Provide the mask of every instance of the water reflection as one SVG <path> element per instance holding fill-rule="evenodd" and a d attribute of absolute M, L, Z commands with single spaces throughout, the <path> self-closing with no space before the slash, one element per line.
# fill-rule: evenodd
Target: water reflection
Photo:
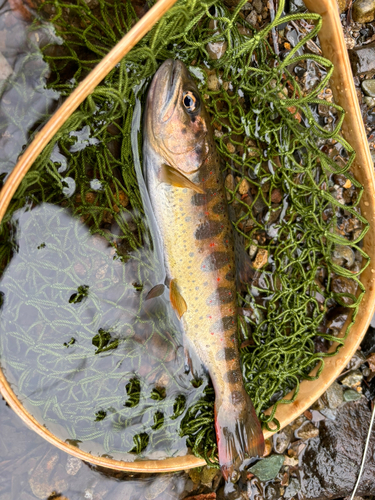
<path fill-rule="evenodd" d="M 183 473 L 165 474 L 161 475 L 153 474 L 135 474 L 106 470 L 100 470 L 57 449 L 24 425 L 3 400 L 0 400 L 0 500 L 14 500 L 18 499 L 27 500 L 83 500 L 177 500 L 185 498 L 193 488 L 193 484 L 188 475 Z"/>
<path fill-rule="evenodd" d="M 177 322 L 165 294 L 143 303 L 142 299 L 149 289 L 138 284 L 147 282 L 143 273 L 146 266 L 150 281 L 153 256 L 142 249 L 125 264 L 119 259 L 115 249 L 104 237 L 93 235 L 79 219 L 73 218 L 67 209 L 45 203 L 33 208 L 25 208 L 15 213 L 11 221 L 16 230 L 13 245 L 16 250 L 0 282 L 0 291 L 3 303 L 0 320 L 1 364 L 4 373 L 19 398 L 30 413 L 56 435 L 96 455 L 105 455 L 133 462 L 136 451 L 144 457 L 153 458 L 186 454 L 185 438 L 179 437 L 180 423 L 186 409 L 201 396 L 206 384 L 193 388 L 191 376 L 185 375 L 183 353 Z"/>

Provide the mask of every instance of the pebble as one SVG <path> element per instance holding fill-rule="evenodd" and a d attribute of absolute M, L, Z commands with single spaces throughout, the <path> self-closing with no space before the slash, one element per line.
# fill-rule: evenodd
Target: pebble
<path fill-rule="evenodd" d="M 352 14 L 354 21 L 362 24 L 366 23 L 371 22 L 375 19 L 375 0 L 357 0 L 353 3 Z"/>
<path fill-rule="evenodd" d="M 325 408 L 320 410 L 320 412 L 327 418 L 332 421 L 336 420 L 336 410 L 335 410 L 328 408 Z"/>
<path fill-rule="evenodd" d="M 293 430 L 290 425 L 289 425 L 284 428 L 284 429 L 273 436 L 274 450 L 275 448 L 276 453 L 283 454 L 288 447 L 291 441 L 291 439 L 293 435 Z"/>
<path fill-rule="evenodd" d="M 269 481 L 275 478 L 279 472 L 284 462 L 284 455 L 272 455 L 258 462 L 248 470 L 251 472 L 261 481 Z"/>
<path fill-rule="evenodd" d="M 269 250 L 260 248 L 257 253 L 255 260 L 253 264 L 254 268 L 259 269 L 263 267 L 268 261 L 268 251 Z"/>
<path fill-rule="evenodd" d="M 357 369 L 352 371 L 348 374 L 342 379 L 341 380 L 342 385 L 352 389 L 359 387 L 363 379 L 363 375 L 361 371 Z"/>
<path fill-rule="evenodd" d="M 214 91 L 218 91 L 220 87 L 219 81 L 217 76 L 214 72 L 213 74 L 208 75 L 207 80 L 207 86 L 209 90 Z"/>
<path fill-rule="evenodd" d="M 272 442 L 270 438 L 269 438 L 265 440 L 265 447 L 263 457 L 266 457 L 270 455 L 272 451 Z"/>
<path fill-rule="evenodd" d="M 225 53 L 227 49 L 227 45 L 228 46 L 226 41 L 219 41 L 215 42 L 211 42 L 206 45 L 206 49 L 208 53 L 210 58 L 213 60 L 217 60 L 221 58 Z"/>
<path fill-rule="evenodd" d="M 204 466 L 201 472 L 200 477 L 202 484 L 210 488 L 211 488 L 212 484 L 212 482 L 215 477 L 221 471 L 218 471 L 218 469 L 205 466 Z"/>
<path fill-rule="evenodd" d="M 254 0 L 252 4 L 254 8 L 258 14 L 261 14 L 263 9 L 263 5 L 262 0 Z"/>
<path fill-rule="evenodd" d="M 13 71 L 12 67 L 9 64 L 7 60 L 0 51 L 0 88 L 2 85 L 4 80 L 5 81 L 11 74 L 12 76 Z"/>
<path fill-rule="evenodd" d="M 349 389 L 345 391 L 343 395 L 344 401 L 348 402 L 349 401 L 356 401 L 362 398 L 362 394 L 352 389 Z"/>
<path fill-rule="evenodd" d="M 361 85 L 363 90 L 366 95 L 372 98 L 375 98 L 375 79 L 371 79 L 367 80 L 364 80 Z"/>
<path fill-rule="evenodd" d="M 351 64 L 354 76 L 361 74 L 371 74 L 375 73 L 375 41 L 366 45 L 360 46 L 348 51 Z"/>
<path fill-rule="evenodd" d="M 76 475 L 79 470 L 82 466 L 83 462 L 79 459 L 75 457 L 71 456 L 69 456 L 67 460 L 66 467 L 65 467 L 67 474 L 72 475 Z"/>
<path fill-rule="evenodd" d="M 374 107 L 375 105 L 375 98 L 370 97 L 366 96 L 365 95 L 364 100 L 365 104 L 369 107 Z"/>
<path fill-rule="evenodd" d="M 347 278 L 343 276 L 337 276 L 332 279 L 331 286 L 331 291 L 338 294 L 350 294 L 355 295 L 357 287 L 357 285 L 353 279 Z M 350 297 L 343 295 L 340 298 L 344 304 L 351 305 L 353 301 Z"/>
<path fill-rule="evenodd" d="M 364 355 L 361 351 L 356 351 L 355 353 L 346 366 L 346 370 L 355 370 L 359 368 L 360 366 L 366 362 L 366 359 Z"/>
<path fill-rule="evenodd" d="M 252 260 L 254 258 L 256 253 L 258 249 L 257 241 L 255 240 L 253 240 L 253 241 L 249 248 L 249 255 Z"/>
<path fill-rule="evenodd" d="M 244 178 L 240 183 L 238 190 L 241 195 L 247 194 L 249 190 L 250 186 L 249 182 Z"/>
<path fill-rule="evenodd" d="M 355 255 L 352 249 L 348 246 L 340 245 L 336 245 L 334 250 L 333 253 L 333 262 L 338 265 L 343 265 L 345 261 L 347 266 L 347 267 L 351 268 L 353 266 L 355 259 Z"/>
<path fill-rule="evenodd" d="M 343 401 L 343 389 L 341 385 L 340 385 L 336 382 L 334 382 L 327 390 L 325 393 L 325 398 L 326 396 L 327 403 L 330 409 L 335 409 L 339 406 L 340 406 Z M 326 416 L 327 416 L 323 411 L 322 409 L 321 412 L 322 413 Z"/>
<path fill-rule="evenodd" d="M 293 497 L 297 498 L 298 492 L 300 491 L 301 487 L 300 483 L 297 478 L 291 478 L 289 484 L 285 490 L 284 497 L 284 498 L 289 499 Z"/>
<path fill-rule="evenodd" d="M 250 14 L 246 17 L 246 21 L 251 25 L 255 27 L 257 23 L 257 14 L 255 10 L 251 11 Z"/>
<path fill-rule="evenodd" d="M 317 437 L 319 434 L 319 429 L 316 427 L 310 422 L 306 422 L 301 428 L 297 430 L 296 435 L 298 438 L 303 440 L 304 441 L 311 438 Z"/>

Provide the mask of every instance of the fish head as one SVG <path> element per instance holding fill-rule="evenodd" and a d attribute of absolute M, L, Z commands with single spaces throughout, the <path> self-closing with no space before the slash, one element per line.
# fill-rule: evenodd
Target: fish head
<path fill-rule="evenodd" d="M 212 138 L 208 115 L 197 87 L 186 67 L 181 61 L 169 59 L 163 63 L 154 76 L 148 94 L 146 107 L 145 126 L 147 137 L 156 153 L 161 157 L 164 162 L 172 166 L 184 174 L 191 174 L 197 171 L 209 155 Z"/>

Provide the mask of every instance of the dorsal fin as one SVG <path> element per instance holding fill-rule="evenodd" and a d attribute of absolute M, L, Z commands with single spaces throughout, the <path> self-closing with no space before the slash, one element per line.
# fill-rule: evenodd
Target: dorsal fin
<path fill-rule="evenodd" d="M 187 310 L 187 306 L 185 301 L 178 289 L 178 287 L 175 279 L 172 279 L 170 283 L 170 299 L 172 306 L 176 313 L 179 319 L 181 319 L 181 318 L 186 311 Z"/>
<path fill-rule="evenodd" d="M 206 192 L 203 189 L 191 181 L 183 174 L 173 167 L 166 164 L 162 164 L 159 177 L 160 181 L 171 185 L 176 187 L 187 188 L 191 189 L 198 193 L 203 194 Z"/>

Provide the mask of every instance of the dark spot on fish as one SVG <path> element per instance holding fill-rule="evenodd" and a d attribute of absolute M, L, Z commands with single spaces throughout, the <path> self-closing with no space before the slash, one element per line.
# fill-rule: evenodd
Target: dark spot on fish
<path fill-rule="evenodd" d="M 236 406 L 236 405 L 241 404 L 244 402 L 244 395 L 239 391 L 233 391 L 231 394 L 232 404 Z"/>
<path fill-rule="evenodd" d="M 225 247 L 230 248 L 231 248 L 232 240 L 232 234 L 233 233 L 229 232 L 225 234 L 223 238 L 223 243 Z"/>
<path fill-rule="evenodd" d="M 196 119 L 195 115 L 194 117 L 193 115 L 191 118 L 192 123 L 195 123 Z"/>
<path fill-rule="evenodd" d="M 203 194 L 197 193 L 192 196 L 191 203 L 196 206 L 201 206 L 211 201 L 211 200 L 217 193 L 217 189 L 211 188 L 207 188 L 209 189 L 205 189 L 205 193 Z"/>
<path fill-rule="evenodd" d="M 202 264 L 201 269 L 204 271 L 212 271 L 220 269 L 229 263 L 229 258 L 227 252 L 224 252 L 216 251 L 214 252 L 213 252 L 205 258 Z"/>
<path fill-rule="evenodd" d="M 230 347 L 228 347 L 221 349 L 216 355 L 216 360 L 219 361 L 224 361 L 222 360 L 229 361 L 234 360 L 236 357 L 236 351 L 234 348 Z"/>
<path fill-rule="evenodd" d="M 234 298 L 234 294 L 232 289 L 223 287 L 219 287 L 207 300 L 207 304 L 210 305 L 217 305 L 230 303 Z"/>
<path fill-rule="evenodd" d="M 182 128 L 182 130 L 181 130 L 183 134 L 186 134 L 187 133 L 187 129 L 186 128 Z"/>
<path fill-rule="evenodd" d="M 213 331 L 220 332 L 226 331 L 231 329 L 235 327 L 236 325 L 236 317 L 234 316 L 227 316 L 225 317 L 220 319 L 213 324 L 211 328 Z"/>
<path fill-rule="evenodd" d="M 224 381 L 229 383 L 230 384 L 234 384 L 240 381 L 241 379 L 241 373 L 237 370 L 230 370 L 226 372 L 223 377 Z"/>
<path fill-rule="evenodd" d="M 190 252 L 189 255 L 191 257 L 195 256 L 194 255 L 194 252 Z"/>
<path fill-rule="evenodd" d="M 212 212 L 216 214 L 221 214 L 225 213 L 225 206 L 223 202 L 219 202 L 212 208 Z"/>
<path fill-rule="evenodd" d="M 235 277 L 234 272 L 231 270 L 226 274 L 225 279 L 229 281 L 234 281 Z"/>
<path fill-rule="evenodd" d="M 210 238 L 216 236 L 222 232 L 224 228 L 224 226 L 221 221 L 217 221 L 209 220 L 204 223 L 198 226 L 195 233 L 195 237 L 197 240 L 201 240 Z"/>
<path fill-rule="evenodd" d="M 185 220 L 186 222 L 190 222 L 191 221 L 191 217 L 186 217 Z"/>

